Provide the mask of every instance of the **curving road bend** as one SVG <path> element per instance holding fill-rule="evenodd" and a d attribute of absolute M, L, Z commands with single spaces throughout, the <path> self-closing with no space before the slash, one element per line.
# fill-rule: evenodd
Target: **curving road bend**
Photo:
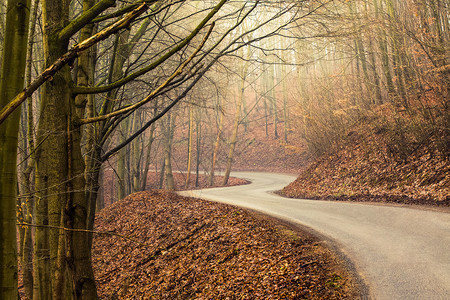
<path fill-rule="evenodd" d="M 334 241 L 355 265 L 358 272 L 369 289 L 369 299 L 419 299 L 424 300 L 450 299 L 450 213 L 399 207 L 356 203 L 293 199 L 286 198 L 270 193 L 282 188 L 294 180 L 295 176 L 269 173 L 235 172 L 231 176 L 247 179 L 253 182 L 248 185 L 180 192 L 180 194 L 229 204 L 251 209 L 308 227 Z"/>

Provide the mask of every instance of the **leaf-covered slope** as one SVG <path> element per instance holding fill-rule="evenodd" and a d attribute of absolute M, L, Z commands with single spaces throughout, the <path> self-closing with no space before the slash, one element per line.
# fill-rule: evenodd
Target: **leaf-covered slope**
<path fill-rule="evenodd" d="M 343 143 L 312 163 L 295 181 L 281 191 L 280 193 L 288 197 L 320 199 L 368 201 L 441 206 L 450 206 L 450 164 L 447 158 L 435 150 L 434 144 L 443 140 L 443 136 L 433 136 L 425 143 L 421 143 L 407 136 L 403 136 L 404 141 L 393 141 L 393 137 L 399 138 L 395 132 L 389 132 L 387 128 L 373 122 L 368 124 L 364 123 L 357 126 L 350 132 Z M 406 156 L 405 148 L 398 148 L 402 143 L 410 149 Z"/>
<path fill-rule="evenodd" d="M 94 240 L 93 259 L 100 297 L 120 299 L 226 299 L 283 299 L 338 299 L 355 297 L 352 278 L 333 257 L 329 250 L 309 235 L 296 232 L 267 219 L 230 206 L 182 197 L 175 194 L 159 191 L 135 193 L 100 211 L 96 221 L 96 230 L 113 232 L 131 238 L 139 243 L 112 235 L 97 235 Z"/>

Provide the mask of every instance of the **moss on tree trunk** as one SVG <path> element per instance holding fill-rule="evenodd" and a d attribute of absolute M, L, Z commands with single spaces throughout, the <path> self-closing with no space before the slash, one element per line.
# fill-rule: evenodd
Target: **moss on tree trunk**
<path fill-rule="evenodd" d="M 18 110 L 9 117 L 0 127 L 0 250 L 0 299 L 17 299 L 17 248 L 16 225 L 16 155 L 18 139 L 20 111 Z M 23 89 L 26 58 L 30 1 L 22 0 L 9 0 L 7 7 L 4 47 L 0 84 L 0 109 L 4 107 L 15 95 Z"/>

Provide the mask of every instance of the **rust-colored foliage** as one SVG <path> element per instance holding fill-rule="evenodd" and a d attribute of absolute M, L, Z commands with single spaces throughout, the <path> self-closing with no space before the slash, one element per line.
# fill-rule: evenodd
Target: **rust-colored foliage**
<path fill-rule="evenodd" d="M 393 117 L 387 118 L 395 113 L 388 107 L 384 107 L 379 113 L 386 117 L 377 116 L 363 120 L 357 125 L 352 127 L 345 140 L 317 160 L 292 183 L 279 193 L 286 196 L 300 198 L 383 202 L 441 206 L 450 206 L 450 165 L 448 160 L 439 150 L 439 144 L 446 139 L 445 134 L 439 132 L 430 134 L 424 139 L 418 138 L 414 131 L 403 130 L 403 139 L 399 139 L 399 125 L 393 125 Z M 405 123 L 412 122 L 408 116 L 402 116 Z"/>
<path fill-rule="evenodd" d="M 327 249 L 311 236 L 293 231 L 270 220 L 231 206 L 183 197 L 163 191 L 153 191 L 133 194 L 101 211 L 96 220 L 96 230 L 110 231 L 129 236 L 143 244 L 137 244 L 114 236 L 102 235 L 95 236 L 93 248 L 93 262 L 97 280 L 99 296 L 104 299 L 272 299 L 341 299 L 351 296 L 351 276 L 339 268 Z"/>

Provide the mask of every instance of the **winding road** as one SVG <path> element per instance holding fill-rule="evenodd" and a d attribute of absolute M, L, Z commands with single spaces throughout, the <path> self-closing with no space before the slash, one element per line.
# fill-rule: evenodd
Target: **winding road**
<path fill-rule="evenodd" d="M 406 300 L 419 299 L 423 300 L 450 299 L 450 213 L 394 206 L 341 202 L 335 202 L 284 198 L 271 193 L 282 188 L 295 179 L 294 176 L 269 173 L 234 172 L 232 176 L 246 179 L 252 182 L 250 185 L 179 192 L 184 195 L 225 203 L 251 209 L 307 227 L 332 240 L 335 244 L 354 264 L 358 273 L 368 288 L 368 299 L 399 299 Z"/>

